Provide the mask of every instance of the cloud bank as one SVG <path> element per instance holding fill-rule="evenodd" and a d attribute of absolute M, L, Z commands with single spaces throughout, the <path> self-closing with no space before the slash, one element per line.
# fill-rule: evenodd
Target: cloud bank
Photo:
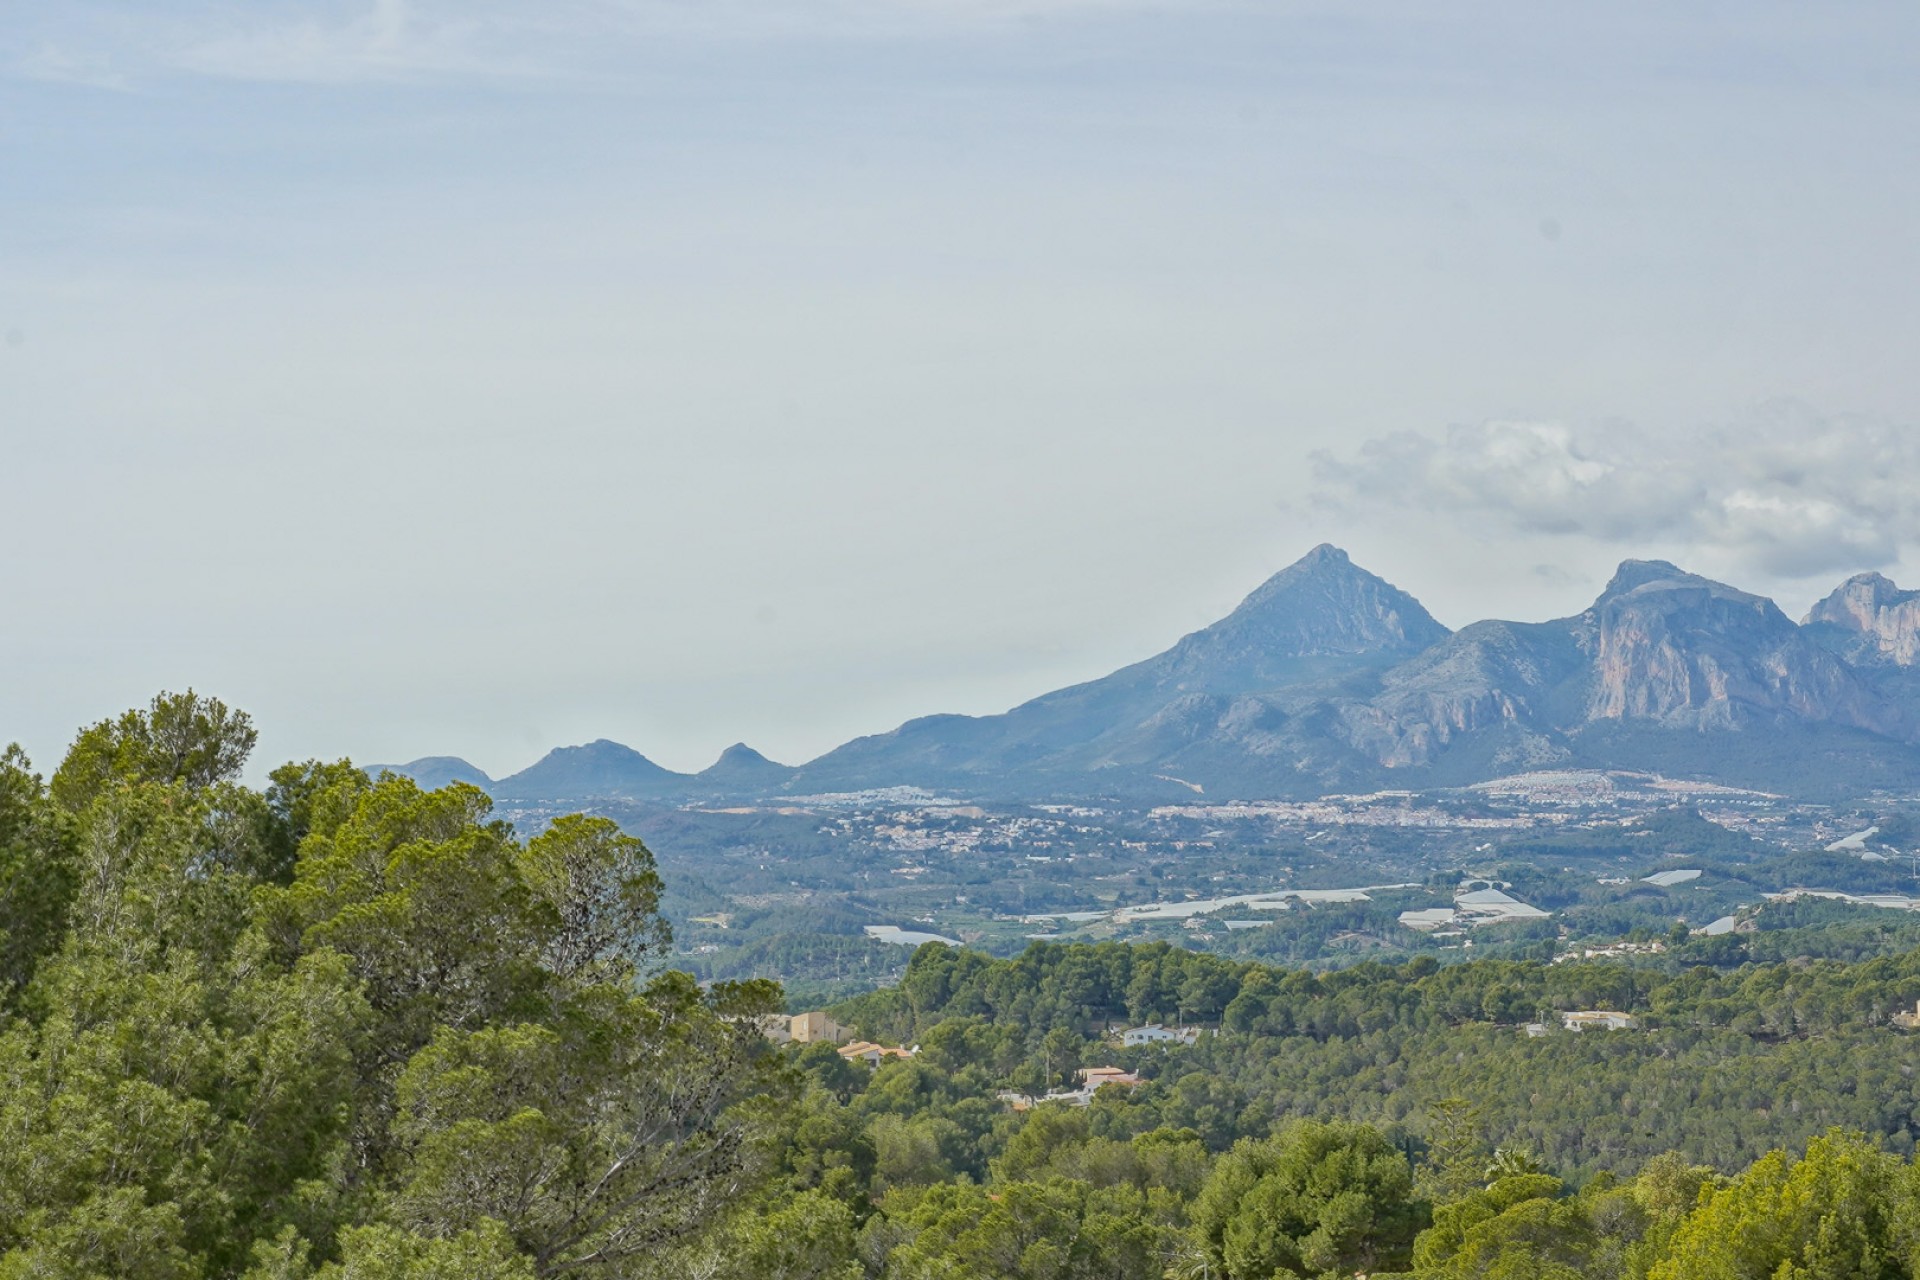
<path fill-rule="evenodd" d="M 147 11 L 96 0 L 82 0 L 64 16 L 41 15 L 0 36 L 0 75 L 108 89 L 129 89 L 180 74 L 244 82 L 316 85 L 560 83 L 576 88 L 619 83 L 628 62 L 657 54 L 659 41 L 864 43 L 1016 30 L 1033 21 L 1175 13 L 1187 16 L 1247 7 L 1245 0 L 550 0 L 537 7 L 503 0 L 265 0 L 239 7 L 197 0 Z M 1316 12 L 1318 0 L 1307 0 L 1301 11 Z"/>
<path fill-rule="evenodd" d="M 1733 567 L 1779 578 L 1798 578 L 1891 565 L 1907 544 L 1920 540 L 1920 436 L 1880 421 L 1824 417 L 1798 404 L 1776 404 L 1742 422 L 1690 431 L 1660 431 L 1623 423 L 1577 426 L 1550 422 L 1498 421 L 1452 427 L 1440 438 L 1407 432 L 1372 439 L 1346 457 L 1322 451 L 1312 458 L 1322 498 L 1354 509 L 1416 509 L 1500 535 L 1561 535 L 1643 550 L 1650 545 L 1675 545 Z"/>

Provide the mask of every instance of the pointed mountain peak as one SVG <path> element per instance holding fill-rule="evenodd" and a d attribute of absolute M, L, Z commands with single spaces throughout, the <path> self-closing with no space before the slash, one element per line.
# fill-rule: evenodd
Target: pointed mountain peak
<path fill-rule="evenodd" d="M 698 775 L 703 778 L 734 777 L 790 772 L 792 767 L 774 762 L 742 741 L 726 748 L 714 763 Z"/>
<path fill-rule="evenodd" d="M 1352 562 L 1346 552 L 1324 543 L 1256 588 L 1227 618 L 1188 636 L 1156 662 L 1178 687 L 1218 691 L 1270 687 L 1295 674 L 1298 661 L 1367 658 L 1377 655 L 1411 655 L 1451 634 L 1411 596 Z"/>
<path fill-rule="evenodd" d="M 1342 573 L 1367 573 L 1364 569 L 1357 568 L 1346 551 L 1330 543 L 1321 543 L 1295 561 L 1278 572 L 1270 582 L 1276 579 L 1309 574 Z"/>
<path fill-rule="evenodd" d="M 1248 595 L 1230 616 L 1210 629 L 1231 627 L 1255 617 L 1282 624 L 1285 629 L 1354 630 L 1344 642 L 1327 637 L 1336 646 L 1326 652 L 1365 652 L 1381 646 L 1376 641 L 1388 639 L 1391 647 L 1422 648 L 1450 634 L 1414 598 L 1353 562 L 1346 551 L 1324 542 L 1270 578 Z M 1376 624 L 1383 624 L 1391 635 L 1383 635 Z M 1298 652 L 1320 652 L 1317 647 Z"/>
<path fill-rule="evenodd" d="M 798 771 L 792 767 L 775 762 L 743 743 L 736 743 L 724 750 L 715 762 L 696 776 L 699 786 L 711 794 L 763 794 L 789 783 Z"/>
<path fill-rule="evenodd" d="M 1285 602 L 1347 589 L 1382 590 L 1413 600 L 1380 578 L 1354 563 L 1346 551 L 1329 543 L 1321 543 L 1297 560 L 1275 573 L 1246 597 L 1235 611 L 1236 615 L 1251 609 L 1263 608 L 1274 602 Z"/>

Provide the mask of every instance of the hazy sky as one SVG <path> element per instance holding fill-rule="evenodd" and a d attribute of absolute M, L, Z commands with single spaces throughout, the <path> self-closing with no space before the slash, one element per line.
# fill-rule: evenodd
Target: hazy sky
<path fill-rule="evenodd" d="M 1421 597 L 1445 623 L 1576 612 L 1623 557 L 1659 555 L 1776 596 L 1792 614 L 1854 570 L 1920 571 L 1920 10 L 1908 5 L 1107 3 L 1102 0 L 649 0 L 0 4 L 0 491 L 13 542 L 0 570 L 0 729 L 51 766 L 76 725 L 189 683 L 253 711 L 266 757 L 464 755 L 498 775 L 556 745 L 608 735 L 677 768 L 699 768 L 736 738 L 792 762 L 925 711 L 991 711 L 1161 649 L 1323 539 Z"/>

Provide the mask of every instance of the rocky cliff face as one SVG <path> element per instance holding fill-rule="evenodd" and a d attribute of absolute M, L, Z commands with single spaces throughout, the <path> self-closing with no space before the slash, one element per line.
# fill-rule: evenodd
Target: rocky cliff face
<path fill-rule="evenodd" d="M 1680 570 L 1663 562 L 1629 562 L 1589 612 L 1595 626 L 1593 687 L 1586 709 L 1590 719 L 1642 719 L 1690 729 L 1735 729 L 1787 717 L 1845 725 L 1883 734 L 1901 733 L 1900 716 L 1878 700 L 1843 662 L 1803 634 L 1771 601 Z"/>
<path fill-rule="evenodd" d="M 1591 608 L 1574 617 L 1538 624 L 1479 622 L 1384 673 L 1377 693 L 1340 703 L 1336 720 L 1338 736 L 1368 761 L 1395 772 L 1501 765 L 1503 760 L 1534 767 L 1580 757 L 1583 739 L 1608 726 L 1633 733 L 1731 734 L 1798 726 L 1855 730 L 1908 742 L 1920 720 L 1912 699 L 1893 696 L 1787 617 L 1770 601 L 1656 561 L 1627 561 Z M 1701 745 L 1694 754 L 1710 759 L 1716 749 Z"/>
<path fill-rule="evenodd" d="M 1920 591 L 1903 591 L 1880 573 L 1864 573 L 1850 578 L 1808 612 L 1803 625 L 1830 630 L 1842 637 L 1846 656 L 1855 661 L 1879 661 L 1905 667 L 1920 661 Z"/>

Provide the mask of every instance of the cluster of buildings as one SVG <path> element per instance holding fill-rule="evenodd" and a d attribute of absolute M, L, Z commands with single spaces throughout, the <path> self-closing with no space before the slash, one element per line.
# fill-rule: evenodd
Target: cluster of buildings
<path fill-rule="evenodd" d="M 1100 1088 L 1110 1085 L 1131 1089 L 1145 1083 L 1141 1077 L 1116 1066 L 1101 1066 L 1082 1069 L 1075 1074 L 1080 1084 L 1076 1089 L 1051 1091 L 1039 1098 L 1015 1091 L 1002 1091 L 996 1095 L 998 1100 L 1009 1105 L 1014 1111 L 1025 1111 L 1041 1103 L 1058 1103 L 1080 1107 L 1089 1106 Z"/>
<path fill-rule="evenodd" d="M 869 1041 L 854 1039 L 852 1030 L 840 1024 L 823 1011 L 812 1011 L 796 1015 L 775 1015 L 761 1022 L 761 1031 L 775 1044 L 828 1042 L 838 1045 L 839 1057 L 849 1061 L 862 1061 L 874 1066 L 891 1059 L 911 1059 L 918 1049 L 883 1045 Z"/>
<path fill-rule="evenodd" d="M 979 806 L 940 801 L 890 809 L 843 803 L 835 806 L 853 811 L 826 817 L 821 833 L 856 841 L 889 853 L 967 855 L 1075 848 L 1091 837 L 1096 844 L 1109 835 L 1099 828 L 1069 823 L 1063 818 L 992 812 Z M 854 793 L 844 798 L 857 799 L 874 793 Z M 1051 854 L 1036 860 L 1051 861 Z M 812 797 L 820 801 L 840 798 Z"/>
<path fill-rule="evenodd" d="M 1322 827 L 1345 826 L 1475 830 L 1517 830 L 1566 820 L 1559 814 L 1525 814 L 1503 815 L 1468 814 L 1420 803 L 1411 792 L 1391 791 L 1360 795 L 1337 795 L 1304 802 L 1262 801 L 1157 806 L 1148 812 L 1150 819 L 1181 819 L 1206 823 L 1229 821 L 1263 820 L 1278 824 Z"/>

